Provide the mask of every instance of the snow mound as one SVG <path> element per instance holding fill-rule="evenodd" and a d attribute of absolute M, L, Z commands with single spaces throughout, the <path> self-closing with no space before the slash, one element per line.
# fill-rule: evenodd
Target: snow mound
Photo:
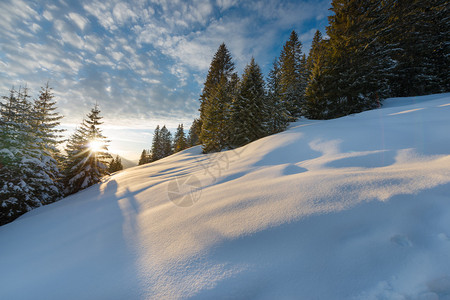
<path fill-rule="evenodd" d="M 203 156 L 198 146 L 150 164 L 129 169 L 107 178 L 99 184 L 54 204 L 34 210 L 10 224 L 0 227 L 0 299 L 176 299 L 180 298 L 213 299 L 227 298 L 256 299 L 450 299 L 450 93 L 420 97 L 388 99 L 383 108 L 328 121 L 301 120 L 282 133 L 261 139 L 241 148 Z"/>

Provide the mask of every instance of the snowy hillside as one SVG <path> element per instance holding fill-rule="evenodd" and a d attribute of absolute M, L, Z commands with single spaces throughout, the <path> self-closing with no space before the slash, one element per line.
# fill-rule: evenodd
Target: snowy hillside
<path fill-rule="evenodd" d="M 450 299 L 450 94 L 386 100 L 384 108 L 333 120 L 323 121 L 301 120 L 282 133 L 259 140 L 239 149 L 210 155 L 201 155 L 198 146 L 154 163 L 119 172 L 102 183 L 51 205 L 37 209 L 0 228 L 0 299 L 222 299 Z"/>

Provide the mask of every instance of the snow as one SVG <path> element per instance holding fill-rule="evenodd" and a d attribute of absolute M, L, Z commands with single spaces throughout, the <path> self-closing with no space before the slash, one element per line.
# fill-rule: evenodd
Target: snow
<path fill-rule="evenodd" d="M 301 120 L 282 133 L 261 139 L 241 148 L 202 156 L 200 147 L 191 148 L 156 162 L 116 173 L 99 184 L 50 205 L 39 208 L 0 228 L 0 299 L 174 299 L 183 298 L 206 299 L 236 298 L 271 299 L 450 299 L 450 99 L 450 93 L 420 97 L 388 99 L 383 108 L 333 120 L 321 121 Z"/>

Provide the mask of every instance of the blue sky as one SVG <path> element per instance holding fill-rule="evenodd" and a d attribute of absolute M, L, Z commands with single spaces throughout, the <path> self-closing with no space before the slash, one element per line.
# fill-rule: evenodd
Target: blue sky
<path fill-rule="evenodd" d="M 48 79 L 54 89 L 60 114 L 64 115 L 63 126 L 70 134 L 97 101 L 104 117 L 104 132 L 111 141 L 111 150 L 131 159 L 136 159 L 144 148 L 150 148 L 152 133 L 157 124 L 165 124 L 173 130 L 180 123 L 184 123 L 186 130 L 198 114 L 199 96 L 212 57 L 220 44 L 224 41 L 231 53 L 239 75 L 253 55 L 266 74 L 293 29 L 297 31 L 307 53 L 315 30 L 320 29 L 324 33 L 331 1 L 248 1 L 226 0 L 171 1 L 153 0 L 115 1 L 81 0 L 39 1 L 1 0 L 0 5 L 0 95 L 6 95 L 9 88 L 26 84 L 35 96 Z"/>

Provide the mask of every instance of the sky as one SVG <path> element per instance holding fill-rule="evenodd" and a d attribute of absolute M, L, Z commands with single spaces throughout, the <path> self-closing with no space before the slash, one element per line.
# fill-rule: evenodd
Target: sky
<path fill-rule="evenodd" d="M 138 0 L 122 1 L 74 0 L 44 1 L 1 0 L 0 7 L 0 91 L 3 97 L 11 87 L 27 86 L 35 97 L 47 80 L 54 91 L 59 112 L 63 115 L 62 125 L 68 136 L 97 102 L 100 108 L 104 123 L 101 128 L 110 141 L 110 151 L 132 160 L 137 160 L 142 150 L 150 148 L 154 128 L 158 125 L 166 125 L 173 133 L 178 124 L 183 123 L 186 133 L 193 119 L 198 116 L 199 98 L 211 60 L 219 45 L 224 42 L 230 51 L 239 75 L 253 56 L 266 75 L 292 30 L 296 30 L 303 45 L 304 52 L 308 53 L 313 36 L 317 29 L 324 33 L 331 0 L 286 1 L 192 0 L 188 1 Z"/>

